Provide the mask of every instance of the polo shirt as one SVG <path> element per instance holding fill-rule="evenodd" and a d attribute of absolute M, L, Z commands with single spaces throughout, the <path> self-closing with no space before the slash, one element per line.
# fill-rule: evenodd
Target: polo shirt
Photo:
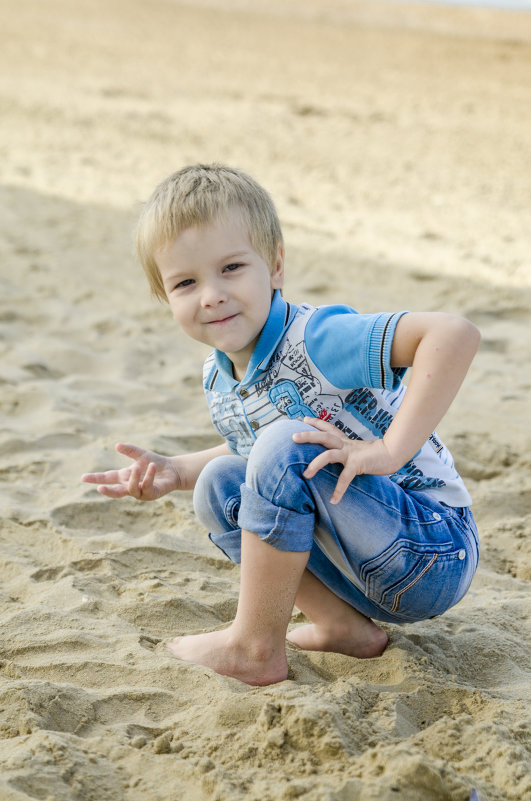
<path fill-rule="evenodd" d="M 362 314 L 347 305 L 332 305 L 315 308 L 305 303 L 298 305 L 286 302 L 278 289 L 274 294 L 269 315 L 241 381 L 234 378 L 230 358 L 216 349 L 205 360 L 203 376 L 204 388 L 213 424 L 235 454 L 247 457 L 256 439 L 269 425 L 282 418 L 298 419 L 308 416 L 327 420 L 352 439 L 372 440 L 383 437 L 399 407 L 406 389 L 402 380 L 407 368 L 392 368 L 390 362 L 392 341 L 398 320 L 407 312 Z M 472 501 L 454 466 L 450 453 L 434 431 L 419 452 L 390 478 L 408 490 L 427 491 L 452 506 L 468 506 Z"/>

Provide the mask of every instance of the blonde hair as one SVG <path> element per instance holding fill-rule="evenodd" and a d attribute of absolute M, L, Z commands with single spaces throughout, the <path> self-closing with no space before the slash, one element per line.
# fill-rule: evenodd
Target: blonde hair
<path fill-rule="evenodd" d="M 247 229 L 251 244 L 272 270 L 276 262 L 279 246 L 283 246 L 283 238 L 277 213 L 273 201 L 264 188 L 243 171 L 219 164 L 203 165 L 187 166 L 172 174 L 157 186 L 143 208 L 136 229 L 136 250 L 154 296 L 161 300 L 168 301 L 154 253 L 177 237 L 186 229 L 193 226 L 207 225 L 226 216 L 233 208 L 239 212 Z"/>

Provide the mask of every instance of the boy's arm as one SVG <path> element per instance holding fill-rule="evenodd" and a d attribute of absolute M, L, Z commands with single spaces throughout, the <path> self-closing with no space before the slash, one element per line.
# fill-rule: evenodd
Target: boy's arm
<path fill-rule="evenodd" d="M 332 425 L 313 418 L 304 419 L 315 428 L 315 432 L 303 432 L 293 435 L 296 442 L 313 442 L 321 444 L 327 449 L 312 461 L 303 475 L 311 479 L 325 464 L 342 463 L 344 468 L 339 477 L 332 499 L 332 503 L 338 503 L 353 478 L 364 473 L 383 475 L 394 473 L 415 455 L 441 420 L 459 389 L 479 345 L 480 337 L 478 329 L 471 323 L 463 318 L 441 313 L 410 313 L 402 316 L 395 331 L 391 353 L 391 367 L 412 367 L 408 387 L 399 410 L 382 439 L 369 442 L 350 440 Z"/>
<path fill-rule="evenodd" d="M 200 473 L 207 464 L 213 459 L 222 455 L 231 455 L 232 452 L 224 441 L 222 444 L 209 449 L 180 456 L 171 457 L 170 461 L 175 465 L 176 470 L 184 473 L 183 478 L 183 485 L 178 488 L 190 490 L 194 489 L 196 483 Z M 183 461 L 186 460 L 186 467 L 183 471 Z"/>
<path fill-rule="evenodd" d="M 403 466 L 419 450 L 443 417 L 460 388 L 480 343 L 480 333 L 472 323 L 461 317 L 439 313 L 411 313 L 402 316 L 397 325 L 391 351 L 391 367 L 411 367 L 407 390 L 400 408 L 383 439 L 396 470 Z"/>
<path fill-rule="evenodd" d="M 98 484 L 98 491 L 105 496 L 113 498 L 121 498 L 129 495 L 140 500 L 155 500 L 172 491 L 193 489 L 200 473 L 209 461 L 221 455 L 230 454 L 230 450 L 225 443 L 206 450 L 189 454 L 169 457 L 132 445 L 119 443 L 116 447 L 117 451 L 133 460 L 133 465 L 117 470 L 84 474 L 81 481 Z"/>

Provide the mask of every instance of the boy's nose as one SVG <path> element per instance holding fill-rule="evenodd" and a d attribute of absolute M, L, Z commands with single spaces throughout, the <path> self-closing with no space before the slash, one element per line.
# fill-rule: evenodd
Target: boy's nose
<path fill-rule="evenodd" d="M 216 282 L 210 282 L 203 286 L 201 294 L 201 305 L 204 307 L 216 306 L 226 301 L 227 298 L 226 293 L 220 285 Z"/>

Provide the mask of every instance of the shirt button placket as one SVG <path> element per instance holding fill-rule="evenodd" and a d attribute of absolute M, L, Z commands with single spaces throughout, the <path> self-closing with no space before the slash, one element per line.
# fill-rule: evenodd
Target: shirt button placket
<path fill-rule="evenodd" d="M 249 395 L 249 391 L 244 388 L 242 388 L 239 392 L 240 398 L 241 400 L 245 400 Z M 253 431 L 256 431 L 259 427 L 260 424 L 256 420 L 252 420 L 251 422 L 250 420 L 250 425 Z"/>

